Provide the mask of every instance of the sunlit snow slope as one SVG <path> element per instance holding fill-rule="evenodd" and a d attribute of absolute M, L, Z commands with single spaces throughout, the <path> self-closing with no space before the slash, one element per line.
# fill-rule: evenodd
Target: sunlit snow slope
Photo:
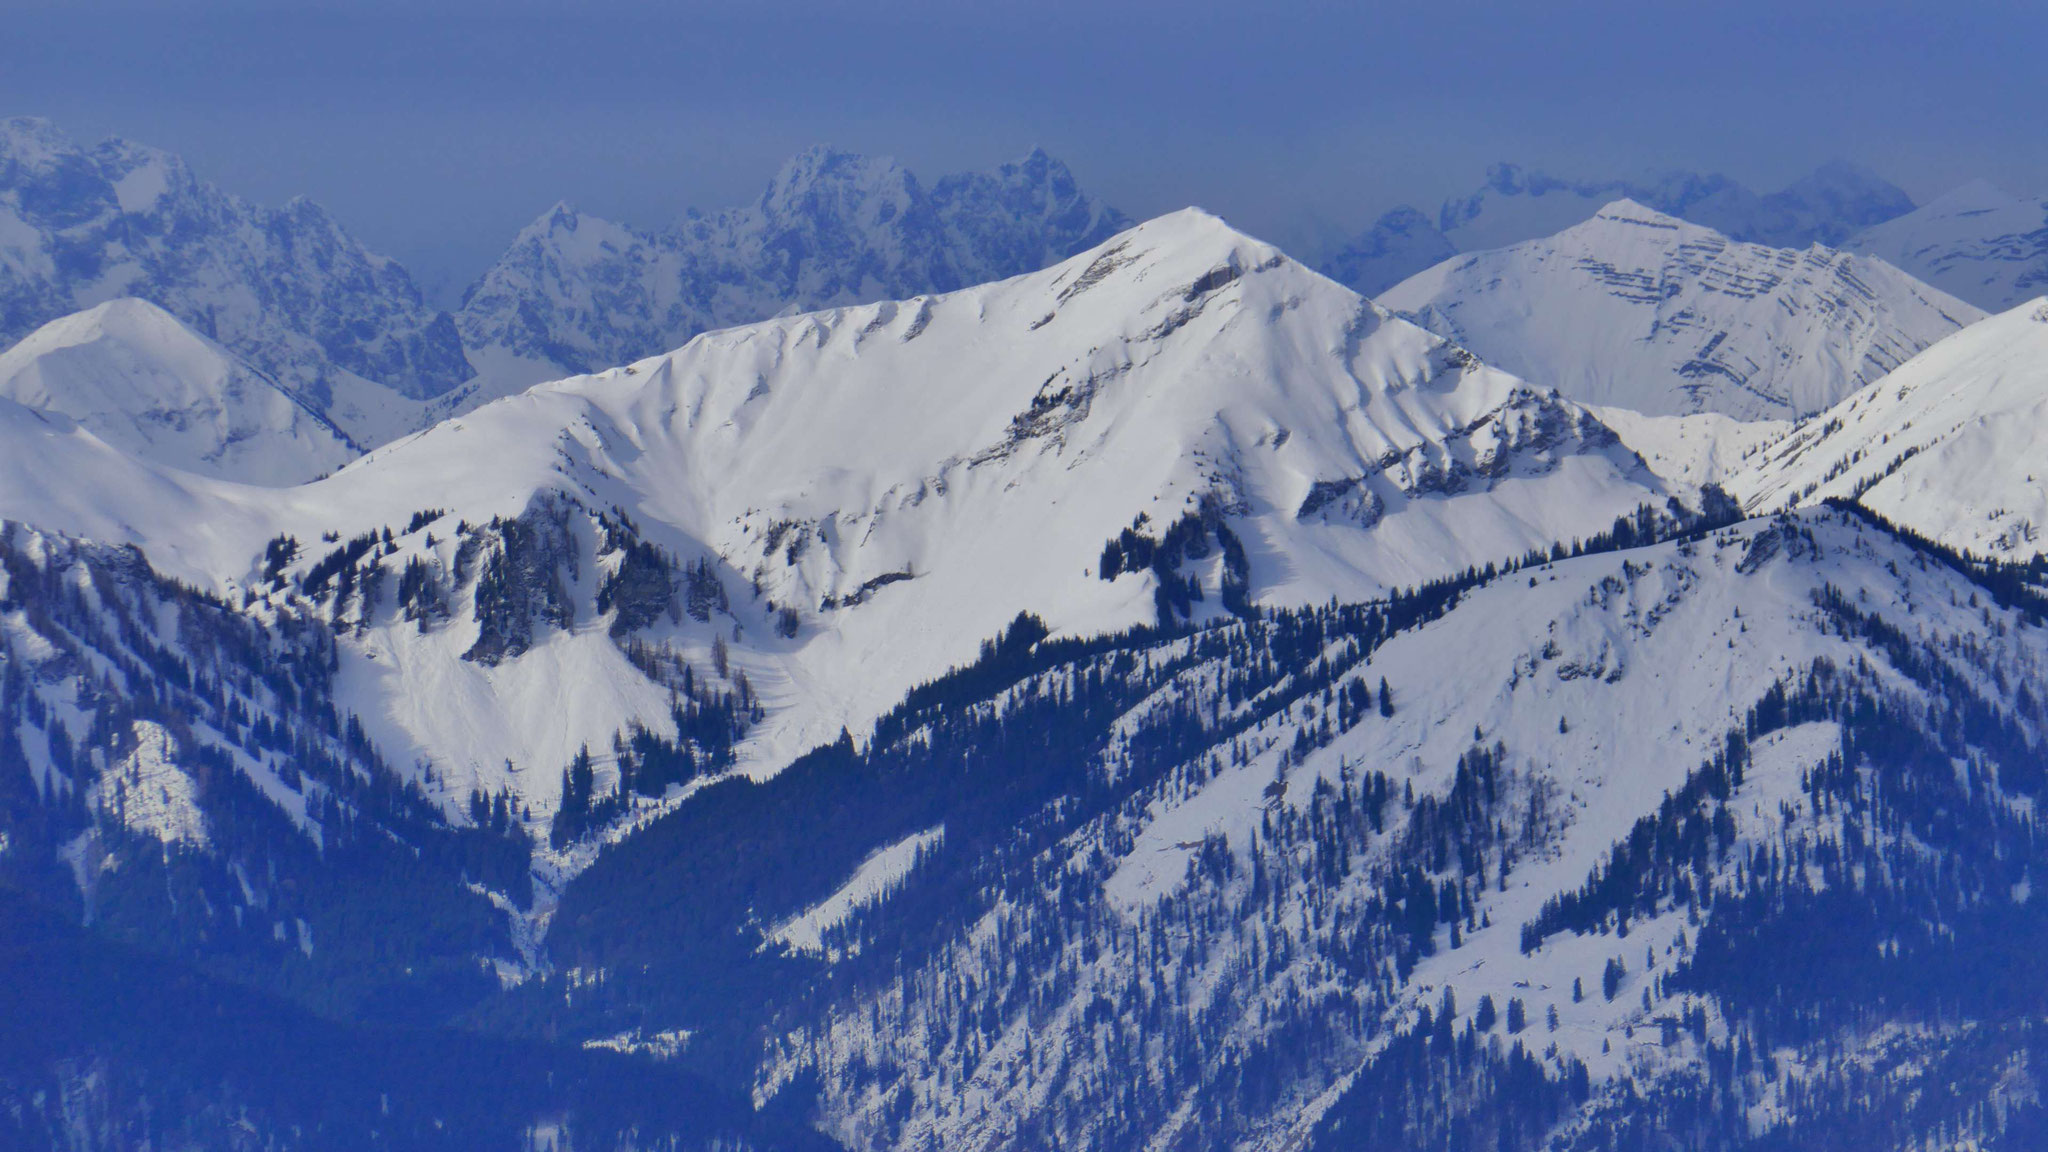
<path fill-rule="evenodd" d="M 1542 240 L 1451 259 L 1382 293 L 1377 299 L 1497 365 L 1583 401 L 1661 415 L 1713 412 L 1745 420 L 1793 418 L 1820 410 L 1880 376 L 1929 344 L 1982 316 L 1975 308 L 1918 282 L 1883 263 L 1817 246 L 1802 251 L 1735 242 L 1711 230 L 1622 199 L 1604 208 L 1589 221 Z"/>
<path fill-rule="evenodd" d="M 195 473 L 259 484 L 284 485 L 304 482 L 341 466 L 357 454 L 351 444 L 325 420 L 232 353 L 190 329 L 155 304 L 124 297 L 48 323 L 0 355 L 0 395 L 30 407 L 64 413 L 110 444 L 136 456 Z"/>
<path fill-rule="evenodd" d="M 2043 551 L 2042 531 L 2048 524 L 2048 297 L 2027 303 L 1948 338 L 1824 415 L 1807 422 L 1759 454 L 1750 468 L 1732 479 L 1729 489 L 1753 511 L 1775 510 L 1832 497 L 1853 498 L 1887 518 L 1961 551 L 2023 561 Z"/>

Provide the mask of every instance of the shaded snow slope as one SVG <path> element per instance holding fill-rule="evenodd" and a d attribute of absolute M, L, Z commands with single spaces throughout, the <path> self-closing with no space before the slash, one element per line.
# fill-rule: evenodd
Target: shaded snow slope
<path fill-rule="evenodd" d="M 131 456 L 112 447 L 65 415 L 33 409 L 0 397 L 0 518 L 109 544 L 147 546 L 152 565 L 174 578 L 205 586 L 216 585 L 226 557 L 240 553 L 248 540 L 262 541 L 277 491 L 228 484 L 172 470 Z"/>
<path fill-rule="evenodd" d="M 1816 412 L 1887 372 L 1929 344 L 1982 316 L 1974 309 L 1879 262 L 1817 246 L 1801 251 L 1734 242 L 1721 234 L 1625 200 L 1608 205 L 1590 220 L 1547 239 L 1451 259 L 1381 294 L 1379 300 L 1489 361 L 1578 399 L 1663 416 L 1713 411 L 1742 420 L 1791 418 Z"/>
<path fill-rule="evenodd" d="M 1951 294 L 1984 309 L 2003 311 L 2048 291 L 2048 198 L 2021 199 L 1980 180 L 1955 190 L 1914 211 L 1861 232 L 1844 245 L 1851 251 L 1878 257 Z"/>
<path fill-rule="evenodd" d="M 138 457 L 199 474 L 266 485 L 298 484 L 337 468 L 356 455 L 353 446 L 327 422 L 250 365 L 147 301 L 124 297 L 51 322 L 0 355 L 0 395 L 30 407 L 63 413 L 112 445 Z"/>
<path fill-rule="evenodd" d="M 1980 555 L 2023 560 L 2043 552 L 2048 520 L 2048 297 L 2029 302 L 1949 337 L 1825 414 L 1808 421 L 1758 454 L 1754 464 L 1730 484 L 1731 492 L 1752 510 L 1773 510 L 1832 497 L 1853 498 L 1887 518 L 1956 549 Z"/>

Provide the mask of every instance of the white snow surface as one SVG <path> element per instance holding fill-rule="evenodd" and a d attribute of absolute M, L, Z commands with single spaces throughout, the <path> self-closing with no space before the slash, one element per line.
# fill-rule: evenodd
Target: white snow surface
<path fill-rule="evenodd" d="M 861 908 L 880 902 L 908 876 L 921 853 L 938 845 L 944 838 L 943 824 L 906 837 L 871 854 L 840 887 L 827 898 L 774 928 L 768 937 L 803 952 L 826 953 L 823 933 L 841 924 Z"/>
<path fill-rule="evenodd" d="M 191 776 L 177 766 L 177 743 L 169 731 L 152 721 L 133 721 L 134 750 L 111 768 L 92 788 L 87 800 L 110 819 L 136 832 L 155 837 L 167 845 L 183 843 L 204 848 L 208 841 L 205 819 L 198 802 L 198 786 Z"/>
<path fill-rule="evenodd" d="M 1866 229 L 1846 242 L 1848 250 L 1880 258 L 1951 294 L 1984 309 L 2002 312 L 2048 291 L 2048 197 L 2019 198 L 1981 180 L 1955 190 L 1907 214 Z"/>
<path fill-rule="evenodd" d="M 523 512 L 539 492 L 564 492 L 592 510 L 618 506 L 677 557 L 713 556 L 735 598 L 733 654 L 771 710 L 742 759 L 753 771 L 770 771 L 846 726 L 860 732 L 914 684 L 967 661 L 1021 609 L 1039 613 L 1058 633 L 1087 634 L 1152 619 L 1152 576 L 1097 577 L 1103 545 L 1141 517 L 1153 535 L 1205 503 L 1221 510 L 1245 544 L 1254 599 L 1285 605 L 1364 597 L 1604 529 L 1618 515 L 1674 492 L 1582 407 L 1491 368 L 1197 210 L 1159 218 L 1046 271 L 938 297 L 839 309 L 705 334 L 678 351 L 608 372 L 539 386 L 374 451 L 321 482 L 274 492 L 182 476 L 127 459 L 59 418 L 0 405 L 0 515 L 100 540 L 140 543 L 167 574 L 225 592 L 249 586 L 264 542 L 282 531 L 306 543 L 404 525 L 414 511 L 439 507 L 474 524 Z M 373 628 L 345 640 L 344 694 L 394 761 L 500 772 L 510 757 L 544 810 L 573 748 L 602 748 L 629 718 L 666 729 L 666 694 L 629 671 L 595 619 L 487 673 L 460 660 L 459 640 L 399 636 L 388 606 Z M 798 611 L 796 637 L 775 636 L 770 621 L 780 606 Z M 1347 494 L 1302 513 L 1318 484 Z M 710 633 L 678 638 L 703 649 Z"/>
<path fill-rule="evenodd" d="M 1696 487 L 1711 483 L 1726 485 L 1735 474 L 1747 468 L 1763 447 L 1793 430 L 1793 423 L 1776 420 L 1741 421 L 1715 412 L 1681 416 L 1652 416 L 1621 407 L 1589 406 L 1653 471 L 1673 484 Z"/>
<path fill-rule="evenodd" d="M 139 299 L 119 298 L 48 323 L 0 355 L 0 397 L 68 416 L 110 444 L 135 456 L 201 475 L 274 486 L 302 483 L 339 467 L 358 453 L 334 427 L 259 371 L 155 305 Z"/>
<path fill-rule="evenodd" d="M 2048 297 L 2031 301 L 1950 337 L 1821 416 L 1807 421 L 1757 454 L 1753 464 L 1732 480 L 1729 490 L 1752 511 L 1776 510 L 1831 497 L 1853 498 L 1886 518 L 1961 551 L 2022 561 L 2043 552 L 2048 521 Z"/>
<path fill-rule="evenodd" d="M 1628 200 L 1620 199 L 1582 223 L 1548 238 L 1449 259 L 1379 295 L 1378 300 L 1494 364 L 1582 401 L 1662 416 L 1714 412 L 1744 420 L 1796 418 L 1825 408 L 1983 314 L 1976 309 L 1881 262 L 1816 245 L 1801 251 L 1743 243 Z"/>

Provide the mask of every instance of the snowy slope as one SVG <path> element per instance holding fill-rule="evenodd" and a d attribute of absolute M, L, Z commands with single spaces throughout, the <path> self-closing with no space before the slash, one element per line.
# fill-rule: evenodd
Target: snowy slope
<path fill-rule="evenodd" d="M 121 298 L 48 323 L 0 355 L 0 396 L 31 407 L 62 413 L 110 444 L 136 456 L 203 475 L 266 485 L 297 484 L 338 468 L 358 453 L 332 426 L 236 355 L 194 332 L 157 306 L 135 298 Z"/>
<path fill-rule="evenodd" d="M 1776 420 L 1741 421 L 1715 412 L 1681 416 L 1650 416 L 1627 408 L 1589 406 L 1592 411 L 1658 475 L 1676 486 L 1695 487 L 1713 484 L 1725 487 L 1768 445 L 1792 430 L 1791 422 Z"/>
<path fill-rule="evenodd" d="M 1004 1149 L 1035 1146 L 1361 1147 L 1355 1139 L 1307 1139 L 1341 1103 L 1393 1038 L 1454 998 L 1449 1036 L 1476 1028 L 1480 1061 L 1519 1041 L 1553 1078 L 1582 1064 L 1595 1088 L 1627 1078 L 1652 1098 L 1664 1077 L 1706 1077 L 1706 1044 L 1672 1028 L 1682 1013 L 1703 1013 L 1718 1044 L 1735 1028 L 1710 969 L 1666 990 L 1722 915 L 1736 915 L 1752 850 L 1821 855 L 1855 839 L 1809 788 L 1831 757 L 1844 755 L 1848 710 L 1788 716 L 1785 698 L 1805 687 L 1832 701 L 1869 693 L 1915 725 L 1977 707 L 2040 738 L 2041 714 L 2016 687 L 2038 692 L 2048 669 L 2042 634 L 1948 568 L 1849 515 L 1813 509 L 1682 542 L 1537 566 L 1473 589 L 1442 617 L 1362 649 L 1338 634 L 1301 656 L 1335 665 L 1333 685 L 1279 680 L 1258 701 L 1221 689 L 1258 649 L 1254 628 L 1198 650 L 1159 641 L 1144 654 L 1177 674 L 1116 723 L 1089 780 L 1139 776 L 1152 745 L 1133 734 L 1192 715 L 1210 737 L 1181 744 L 1186 759 L 1048 847 L 1011 859 L 1003 881 L 909 969 L 850 959 L 838 999 L 766 1046 L 763 1093 L 808 1070 L 822 1081 L 828 1130 L 847 1143 Z M 1593 885 L 1609 858 L 1677 836 L 1637 824 L 1673 811 L 1724 822 L 1718 846 L 1698 845 L 1692 880 L 1716 900 L 1632 887 L 1597 928 L 1524 935 L 1555 899 Z M 2017 747 L 1985 805 L 2025 805 L 2027 747 Z M 1746 762 L 1721 798 L 1687 784 L 1740 744 Z M 1415 874 L 1456 904 L 1424 913 L 1413 945 L 1400 940 L 1416 913 Z M 1392 685 L 1392 715 L 1337 706 L 1384 680 Z M 912 924 L 931 913 L 914 882 L 892 897 Z M 1244 1095 L 1238 1077 L 1247 1065 L 1267 1069 L 1259 1095 Z M 871 939 L 891 939 L 887 904 L 868 920 Z M 1902 835 L 1900 852 L 1942 860 L 1925 842 Z M 1381 774 L 1391 783 L 1384 804 L 1360 799 Z M 1773 1107 L 1752 1118 L 1765 1127 L 1797 1118 Z M 1164 1056 L 1126 1063 L 1159 1035 Z M 942 859 L 926 875 L 935 892 L 950 878 Z M 1399 1111 L 1399 1091 L 1362 1104 Z M 1046 682 L 1083 678 L 1079 667 L 1047 672 Z M 1518 1000 L 1528 1027 L 1501 1022 Z M 1974 781 L 1993 778 L 1973 752 Z"/>
<path fill-rule="evenodd" d="M 426 307 L 408 274 L 396 263 L 367 251 L 318 206 L 302 198 L 276 209 L 251 204 L 199 180 L 179 158 L 118 139 L 81 147 L 41 119 L 0 120 L 0 346 L 20 339 L 50 320 L 121 297 L 145 298 L 244 358 L 316 409 L 327 410 L 336 393 L 356 389 L 369 413 L 332 412 L 353 440 L 373 443 L 381 397 L 412 402 L 444 392 L 472 375 L 451 318 Z"/>
<path fill-rule="evenodd" d="M 1446 261 L 1381 294 L 1377 299 L 1487 360 L 1580 400 L 1663 416 L 1713 411 L 1742 420 L 1794 418 L 1825 408 L 1982 314 L 1882 263 L 1816 246 L 1802 252 L 1735 242 L 1718 233 L 1623 199 L 1553 237 Z"/>
<path fill-rule="evenodd" d="M 220 556 L 239 551 L 252 536 L 260 542 L 269 504 L 278 497 L 275 491 L 237 486 L 165 468 L 113 448 L 64 414 L 37 410 L 0 397 L 0 518 L 108 544 L 145 545 L 154 566 L 183 581 L 212 586 Z"/>
<path fill-rule="evenodd" d="M 1106 239 L 1130 221 L 1082 191 L 1065 165 L 1039 150 L 992 171 L 947 176 L 928 187 L 895 161 L 816 147 L 788 161 L 753 205 L 709 215 L 692 215 L 673 228 L 645 233 L 559 205 L 524 230 L 467 296 L 459 321 L 470 356 L 484 378 L 462 401 L 470 406 L 536 382 L 621 364 L 679 346 L 701 331 L 764 319 L 780 313 L 947 291 L 1040 269 Z"/>
<path fill-rule="evenodd" d="M 2042 534 L 2048 527 L 2048 297 L 2029 302 L 1951 336 L 1872 385 L 1764 449 L 1728 487 L 1751 510 L 1773 510 L 1832 497 L 1853 498 L 1887 518 L 1956 549 L 1980 555 L 2025 560 L 2048 549 Z"/>
<path fill-rule="evenodd" d="M 342 537 L 405 518 L 436 476 L 434 502 L 473 520 L 521 512 L 527 492 L 554 485 L 592 507 L 618 506 L 684 559 L 706 552 L 759 598 L 739 609 L 751 647 L 774 659 L 750 675 L 795 725 L 766 754 L 772 761 L 872 718 L 919 680 L 968 659 L 1019 610 L 1034 610 L 1058 631 L 1084 633 L 1145 622 L 1156 613 L 1152 575 L 1098 576 L 1105 545 L 1127 528 L 1155 537 L 1206 508 L 1242 538 L 1252 598 L 1282 604 L 1366 595 L 1598 530 L 1663 486 L 1584 411 L 1470 359 L 1197 211 L 1156 220 L 1046 272 L 956 294 L 809 315 L 705 335 L 671 356 L 535 389 L 378 452 L 303 496 Z M 1198 575 L 1214 612 L 1225 576 L 1213 552 Z M 792 639 L 769 635 L 770 617 L 792 610 Z"/>
<path fill-rule="evenodd" d="M 559 538 L 565 628 L 540 630 L 530 648 L 492 665 L 469 659 L 484 626 L 468 615 L 433 630 L 399 619 L 386 599 L 361 620 L 342 689 L 395 761 L 457 765 L 550 803 L 560 767 L 579 745 L 603 746 L 629 720 L 667 731 L 667 690 L 634 673 L 597 618 L 596 524 L 543 498 L 557 492 L 591 514 L 617 507 L 681 564 L 711 560 L 729 590 L 731 615 L 652 626 L 647 642 L 670 645 L 700 670 L 721 633 L 771 715 L 748 755 L 763 769 L 889 708 L 908 687 L 974 655 L 1022 609 L 1071 634 L 1123 628 L 1157 616 L 1161 578 L 1137 559 L 1113 581 L 1099 575 L 1107 544 L 1123 533 L 1191 541 L 1175 578 L 1201 588 L 1195 616 L 1218 613 L 1233 579 L 1256 602 L 1295 604 L 1364 596 L 1606 529 L 1615 517 L 1672 491 L 1583 409 L 1478 362 L 1198 211 L 1155 220 L 1050 270 L 958 293 L 789 318 L 701 336 L 676 353 L 511 397 L 369 454 L 323 482 L 259 498 L 242 488 L 181 486 L 180 498 L 220 500 L 227 512 L 154 517 L 151 553 L 173 573 L 226 589 L 254 586 L 264 541 L 282 532 L 301 542 L 297 573 L 341 540 L 407 526 L 416 512 L 446 510 L 434 526 L 377 550 L 384 566 L 427 561 L 467 597 L 455 523 L 540 515 Z M 48 510 L 0 486 L 0 515 L 35 521 Z M 100 536 L 105 520 L 79 514 L 53 527 Z M 1229 528 L 1245 558 L 1233 572 L 1218 524 Z M 506 758 L 526 775 L 502 780 Z"/>
<path fill-rule="evenodd" d="M 1987 310 L 2004 311 L 2048 290 L 2048 198 L 2021 199 L 1980 180 L 1955 190 L 1922 207 L 1857 234 L 1844 245 L 1850 251 L 1878 257 L 1951 294 Z"/>

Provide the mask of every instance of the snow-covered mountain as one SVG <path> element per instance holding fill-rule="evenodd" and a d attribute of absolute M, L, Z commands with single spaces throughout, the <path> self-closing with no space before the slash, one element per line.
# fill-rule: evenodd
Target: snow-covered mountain
<path fill-rule="evenodd" d="M 803 943 L 788 976 L 814 992 L 763 1006 L 761 1028 L 746 1030 L 757 1099 L 795 1092 L 848 1147 L 1605 1148 L 1645 1129 L 1702 1147 L 1817 1147 L 1867 1118 L 1938 1098 L 1946 1115 L 1909 1114 L 1894 1131 L 2020 1124 L 1982 1103 L 2007 1099 L 1998 1058 L 2026 1017 L 2003 992 L 1956 993 L 2023 959 L 2048 928 L 2019 877 L 2041 859 L 2025 815 L 2043 786 L 2044 599 L 2013 603 L 1887 530 L 1847 512 L 1815 509 L 1652 545 L 1540 564 L 1431 596 L 1286 614 L 1184 636 L 1007 656 L 907 703 L 867 748 L 833 747 L 773 781 L 719 787 L 621 844 L 569 888 L 550 939 L 566 955 L 605 958 L 618 1025 L 716 1032 L 735 1010 L 731 998 L 684 992 L 698 966 L 774 966 L 743 951 L 682 959 L 704 937 Z M 796 861 L 732 879 L 723 863 L 741 842 L 755 860 Z M 1984 882 L 1966 890 L 1938 879 L 1955 870 Z M 1948 1003 L 1947 1025 L 1920 1021 L 1934 1003 Z"/>
<path fill-rule="evenodd" d="M 46 324 L 0 355 L 0 398 L 67 416 L 108 443 L 132 455 L 186 471 L 250 483 L 281 486 L 302 483 L 342 466 L 358 452 L 331 424 L 232 352 L 196 333 L 161 308 L 140 299 L 120 298 Z"/>
<path fill-rule="evenodd" d="M 173 498 L 219 505 L 206 513 L 122 512 L 120 498 L 44 495 L 65 468 L 40 464 L 37 489 L 0 485 L 0 515 L 145 548 L 167 572 L 225 592 L 288 599 L 317 584 L 322 611 L 357 628 L 344 656 L 341 696 L 396 763 L 434 763 L 443 780 L 514 788 L 545 812 L 556 802 L 562 764 L 637 723 L 673 735 L 669 687 L 634 667 L 601 620 L 704 675 L 721 628 L 769 722 L 741 757 L 768 770 L 841 728 L 868 724 L 915 683 L 963 662 L 1024 609 L 1071 636 L 1254 604 L 1301 604 L 1373 594 L 1599 532 L 1642 502 L 1675 493 L 1582 408 L 1494 369 L 1192 209 L 1151 222 L 1046 271 L 962 292 L 793 317 L 704 335 L 672 354 L 513 396 L 369 454 L 326 481 L 263 499 L 246 490 L 138 479 L 138 506 Z M 418 562 L 456 618 L 444 628 L 308 573 L 365 564 L 395 571 Z M 497 620 L 478 583 L 482 556 L 538 567 L 521 584 L 546 626 Z M 659 551 L 651 615 L 624 615 L 599 588 L 635 555 L 629 538 Z M 704 563 L 704 596 L 722 607 L 686 619 L 659 590 Z M 76 437 L 63 440 L 83 494 L 119 484 Z M 291 556 L 265 565 L 265 542 L 284 536 Z"/>
<path fill-rule="evenodd" d="M 710 215 L 693 214 L 673 228 L 644 233 L 558 205 L 525 230 L 467 296 L 459 322 L 472 358 L 486 376 L 475 399 L 487 399 L 535 382 L 624 363 L 679 346 L 700 332 L 763 319 L 781 313 L 950 291 L 1037 270 L 1100 243 L 1130 222 L 1081 190 L 1066 166 L 1039 150 L 992 171 L 947 176 L 928 187 L 895 161 L 816 147 L 789 161 L 752 205 Z"/>
<path fill-rule="evenodd" d="M 417 404 L 471 377 L 452 318 L 427 308 L 402 267 L 367 251 L 316 205 L 302 198 L 276 209 L 251 204 L 199 180 L 181 160 L 167 153 L 115 139 L 87 148 L 70 141 L 44 120 L 0 120 L 0 346 L 19 340 L 51 320 L 121 297 L 144 298 L 248 361 L 362 443 L 374 443 L 415 426 Z"/>
<path fill-rule="evenodd" d="M 2048 297 L 2031 301 L 1951 336 L 1829 411 L 1811 419 L 1758 453 L 1751 465 L 1728 480 L 1731 491 L 1754 511 L 1781 509 L 1834 497 L 1852 499 L 1891 520 L 1957 550 L 1976 555 L 2023 561 L 2048 551 L 2048 335 Z"/>
<path fill-rule="evenodd" d="M 855 1148 L 1567 1149 L 1845 1146 L 1881 1129 L 1903 1146 L 2023 1147 L 2045 1118 L 2024 1070 L 2045 1059 L 2032 963 L 2048 945 L 2048 904 L 2029 897 L 2048 861 L 2031 815 L 2048 796 L 2048 594 L 2026 570 L 1967 562 L 1848 505 L 1740 516 L 1708 481 L 1787 477 L 1746 493 L 1757 509 L 1810 500 L 1877 460 L 1865 507 L 1926 520 L 2024 488 L 2046 312 L 2004 314 L 1958 333 L 1766 448 L 1774 428 L 1715 415 L 1610 417 L 1499 370 L 1193 209 L 1149 222 L 1043 271 L 952 293 L 789 316 L 700 335 L 678 350 L 488 403 L 291 490 L 245 486 L 133 458 L 61 414 L 0 402 L 0 899 L 33 899 L 71 932 L 220 979 L 242 999 L 234 1060 L 187 1058 L 183 1033 L 138 1010 L 0 1034 L 0 1123 L 113 1127 L 125 1115 L 192 1138 L 413 1133 L 422 1145 L 816 1147 L 706 1114 L 678 1069 Z M 154 1011 L 144 983 L 103 963 L 58 966 L 84 990 Z M 272 994 L 345 1029 L 397 1021 L 392 1038 L 279 1027 Z M 337 1045 L 310 1104 L 298 1084 L 306 1037 Z M 49 981 L 6 970 L 0 1007 L 20 1012 Z M 223 998 L 181 975 L 212 1028 Z M 672 1115 L 621 1109 L 629 1101 L 685 1099 Z"/>
<path fill-rule="evenodd" d="M 1861 230 L 1911 211 L 1914 204 L 1900 189 L 1861 169 L 1837 160 L 1777 192 L 1761 195 L 1722 175 L 1682 171 L 1662 172 L 1641 179 L 1567 180 L 1508 163 L 1492 165 L 1482 186 L 1469 195 L 1449 199 L 1429 217 L 1410 207 L 1392 211 L 1323 264 L 1327 274 L 1371 296 L 1457 252 L 1473 252 L 1508 247 L 1561 232 L 1591 218 L 1610 202 L 1625 199 L 1715 230 L 1738 241 L 1799 249 L 1816 244 L 1838 246 Z"/>
<path fill-rule="evenodd" d="M 1983 314 L 1882 262 L 1818 246 L 1796 251 L 1743 242 L 1625 199 L 1553 237 L 1448 260 L 1380 294 L 1378 300 L 1489 361 L 1586 402 L 1662 416 L 1714 412 L 1744 420 L 1797 418 L 1828 407 Z"/>
<path fill-rule="evenodd" d="M 2048 198 L 2022 199 L 1980 180 L 1955 190 L 1918 209 L 1865 230 L 1847 241 L 1847 249 L 1882 259 L 1955 296 L 1992 311 L 2004 311 L 2048 291 Z"/>

